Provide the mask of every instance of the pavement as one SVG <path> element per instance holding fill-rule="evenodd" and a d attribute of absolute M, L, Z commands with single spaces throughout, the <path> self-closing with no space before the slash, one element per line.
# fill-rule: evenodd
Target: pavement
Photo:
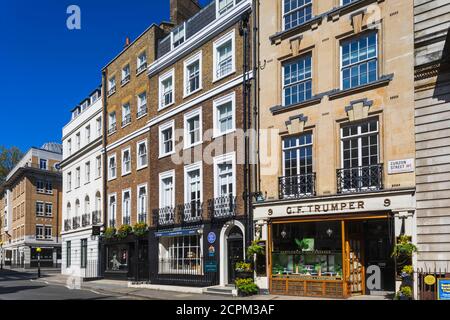
<path fill-rule="evenodd" d="M 249 297 L 236 297 L 216 295 L 156 290 L 141 288 L 130 288 L 128 281 L 106 280 L 72 282 L 68 281 L 70 277 L 60 274 L 58 270 L 53 269 L 49 270 L 41 270 L 42 277 L 38 279 L 36 270 L 21 270 L 17 271 L 7 270 L 0 271 L 0 300 L 4 299 L 21 300 L 31 300 L 36 299 L 43 300 L 82 299 L 115 300 L 119 299 L 138 300 L 182 300 L 186 301 L 205 300 L 216 300 L 220 301 L 227 300 L 233 300 L 237 301 L 242 300 L 248 301 L 254 300 L 265 301 L 288 300 L 332 300 L 332 299 L 270 295 L 257 295 Z M 348 299 L 351 300 L 389 300 L 384 296 L 361 296 Z"/>

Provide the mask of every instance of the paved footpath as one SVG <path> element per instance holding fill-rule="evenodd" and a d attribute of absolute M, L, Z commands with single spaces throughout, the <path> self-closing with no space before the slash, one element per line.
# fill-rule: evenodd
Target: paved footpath
<path fill-rule="evenodd" d="M 185 293 L 173 291 L 167 291 L 137 288 L 130 288 L 127 281 L 108 280 L 86 281 L 81 283 L 78 289 L 68 289 L 68 276 L 62 275 L 55 270 L 43 270 L 41 279 L 36 279 L 36 271 L 24 271 L 17 273 L 22 277 L 26 277 L 36 285 L 51 286 L 52 288 L 57 287 L 62 287 L 72 293 L 73 299 L 77 299 L 76 297 L 79 292 L 88 292 L 102 296 L 112 298 L 116 298 L 120 297 L 124 299 L 155 300 L 183 300 L 187 301 L 204 300 L 261 300 L 265 301 L 276 300 L 331 300 L 326 299 L 299 297 L 295 297 L 272 295 L 258 295 L 244 298 L 240 297 L 222 296 L 205 294 Z M 386 300 L 386 297 L 374 296 L 366 296 L 362 297 L 354 297 L 349 300 Z M 0 300 L 2 297 L 2 291 L 0 287 Z M 0 285 L 2 280 L 0 272 Z"/>

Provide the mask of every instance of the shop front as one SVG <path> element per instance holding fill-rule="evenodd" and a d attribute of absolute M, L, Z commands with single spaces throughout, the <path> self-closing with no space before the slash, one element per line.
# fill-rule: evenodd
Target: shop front
<path fill-rule="evenodd" d="M 257 282 L 262 288 L 266 288 L 271 294 L 301 296 L 343 298 L 355 295 L 385 294 L 396 291 L 396 274 L 395 261 L 391 256 L 396 239 L 402 231 L 413 232 L 411 223 L 404 221 L 411 217 L 412 203 L 412 196 L 406 194 L 388 198 L 374 196 L 368 199 L 347 199 L 340 201 L 323 201 L 282 204 L 278 203 L 265 203 L 255 208 L 255 221 L 259 239 L 267 241 L 267 274 L 257 278 Z M 393 209 L 398 206 L 402 211 Z"/>

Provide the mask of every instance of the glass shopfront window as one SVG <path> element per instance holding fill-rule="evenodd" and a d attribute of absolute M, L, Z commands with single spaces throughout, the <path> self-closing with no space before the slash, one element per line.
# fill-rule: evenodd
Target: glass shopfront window
<path fill-rule="evenodd" d="M 201 246 L 201 236 L 185 236 L 181 237 L 164 237 L 160 239 L 159 268 L 159 274 L 173 274 L 196 275 L 202 275 L 203 271 L 203 260 Z"/>
<path fill-rule="evenodd" d="M 129 252 L 128 245 L 114 245 L 106 247 L 107 255 L 107 271 L 128 271 L 129 259 Z"/>
<path fill-rule="evenodd" d="M 342 250 L 341 225 L 339 221 L 327 222 L 314 222 L 300 223 L 278 224 L 273 225 L 272 272 L 273 277 L 291 277 L 318 279 L 340 280 L 343 278 L 342 265 Z"/>

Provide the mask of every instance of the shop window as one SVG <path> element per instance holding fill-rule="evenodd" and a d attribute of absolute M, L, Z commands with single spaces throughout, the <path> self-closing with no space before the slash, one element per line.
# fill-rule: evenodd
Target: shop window
<path fill-rule="evenodd" d="M 88 244 L 87 239 L 81 239 L 81 260 L 80 264 L 81 268 L 86 268 L 87 266 L 87 254 Z"/>
<path fill-rule="evenodd" d="M 272 268 L 272 273 L 273 277 L 286 277 L 284 276 L 297 277 L 303 279 L 308 277 L 341 280 L 343 275 L 342 270 L 342 254 L 341 227 L 340 222 L 312 222 L 310 223 L 301 223 L 279 224 L 274 225 L 273 229 Z"/>
<path fill-rule="evenodd" d="M 182 237 L 160 238 L 160 244 L 161 248 L 159 260 L 159 274 L 174 274 L 197 275 L 203 275 L 203 261 L 201 249 L 201 243 L 200 236 L 186 236 Z"/>
<path fill-rule="evenodd" d="M 114 245 L 106 247 L 107 255 L 107 271 L 128 271 L 128 245 Z"/>

